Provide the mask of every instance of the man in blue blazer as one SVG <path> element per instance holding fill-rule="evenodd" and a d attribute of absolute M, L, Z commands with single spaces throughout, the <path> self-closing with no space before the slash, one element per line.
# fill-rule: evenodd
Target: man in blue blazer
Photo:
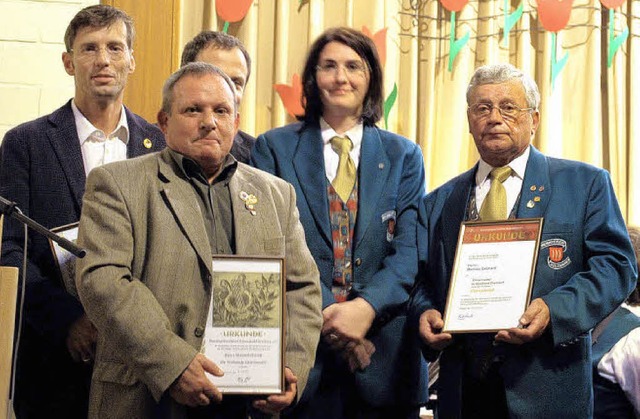
<path fill-rule="evenodd" d="M 163 149 L 165 144 L 161 131 L 125 108 L 122 103 L 123 91 L 128 76 L 135 67 L 131 49 L 133 38 L 132 20 L 123 12 L 110 6 L 101 5 L 84 8 L 72 19 L 65 36 L 66 51 L 62 56 L 65 69 L 75 79 L 75 97 L 51 114 L 21 125 L 7 132 L 0 148 L 0 195 L 16 203 L 23 213 L 50 229 L 77 222 L 80 217 L 86 176 L 90 169 L 106 162 L 145 154 Z M 95 343 L 95 330 L 87 318 L 79 301 L 69 294 L 63 286 L 47 239 L 30 230 L 28 240 L 25 300 L 18 358 L 14 405 L 18 418 L 82 418 L 87 416 L 88 389 Z M 2 265 L 22 267 L 24 227 L 10 218 L 5 223 L 2 251 Z"/>
<path fill-rule="evenodd" d="M 323 297 L 323 334 L 309 382 L 298 407 L 291 416 L 297 418 L 417 418 L 419 405 L 426 402 L 426 365 L 420 354 L 417 324 L 407 322 L 407 304 L 417 271 L 416 227 L 417 207 L 425 192 L 422 153 L 417 145 L 398 135 L 379 129 L 374 125 L 382 112 L 382 72 L 373 43 L 362 33 L 346 28 L 331 28 L 319 37 L 311 47 L 303 75 L 306 100 L 304 122 L 272 130 L 258 137 L 252 156 L 253 165 L 290 182 L 296 190 L 297 203 L 308 246 L 319 268 Z M 344 199 L 333 191 L 341 164 L 331 142 L 338 135 L 351 141 L 357 151 L 351 150 L 349 159 L 357 159 L 353 189 L 349 188 Z"/>
<path fill-rule="evenodd" d="M 421 213 L 419 240 L 421 260 L 425 262 L 423 276 L 412 301 L 412 308 L 420 318 L 420 334 L 425 344 L 425 355 L 433 361 L 441 350 L 438 395 L 438 412 L 441 417 L 587 418 L 592 416 L 591 329 L 616 308 L 633 289 L 637 273 L 634 255 L 607 171 L 583 163 L 546 157 L 529 144 L 539 124 L 539 94 L 534 80 L 507 63 L 480 67 L 471 80 L 467 93 L 469 126 L 481 158 L 474 168 L 448 182 L 428 195 Z M 442 320 L 461 221 L 482 219 L 482 204 L 492 186 L 491 169 L 509 166 L 512 174 L 502 183 L 506 194 L 506 213 L 511 218 L 543 217 L 544 221 L 531 302 L 520 318 L 519 327 L 494 333 L 455 335 L 442 332 Z"/>

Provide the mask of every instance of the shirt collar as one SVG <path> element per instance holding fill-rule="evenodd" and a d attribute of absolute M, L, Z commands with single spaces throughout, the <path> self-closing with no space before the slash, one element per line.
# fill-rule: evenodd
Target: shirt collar
<path fill-rule="evenodd" d="M 76 105 L 74 99 L 71 102 L 71 107 L 73 112 L 80 145 L 81 145 L 95 133 L 102 131 L 95 127 L 82 113 Z M 122 107 L 119 121 L 114 131 L 107 136 L 112 137 L 116 137 L 123 141 L 124 144 L 128 144 L 129 138 L 129 129 L 125 109 L 123 105 Z"/>
<path fill-rule="evenodd" d="M 362 141 L 363 133 L 363 123 L 359 122 L 340 136 L 324 119 L 325 118 L 320 117 L 320 127 L 322 139 L 324 144 L 327 145 L 334 136 L 348 137 L 352 141 L 354 150 L 358 150 Z"/>
<path fill-rule="evenodd" d="M 527 163 L 530 153 L 530 145 L 522 154 L 510 162 L 508 165 L 513 170 L 511 171 L 523 181 Z M 487 181 L 489 175 L 493 167 L 488 164 L 484 160 L 480 159 L 479 162 L 478 169 L 476 173 L 476 185 L 480 185 Z"/>
<path fill-rule="evenodd" d="M 208 181 L 202 169 L 195 161 L 190 158 L 185 156 L 170 148 L 168 148 L 170 154 L 178 166 L 183 175 L 187 178 L 193 180 L 209 185 Z M 237 161 L 231 154 L 227 154 L 223 163 L 223 167 L 218 176 L 215 178 L 213 183 L 223 182 L 228 183 L 235 172 L 239 163 Z"/>

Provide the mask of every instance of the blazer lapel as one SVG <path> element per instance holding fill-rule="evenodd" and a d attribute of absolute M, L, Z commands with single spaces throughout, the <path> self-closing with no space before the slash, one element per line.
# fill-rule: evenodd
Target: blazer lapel
<path fill-rule="evenodd" d="M 154 143 L 150 133 L 141 126 L 138 120 L 139 118 L 125 107 L 124 108 L 127 118 L 127 122 L 129 129 L 129 141 L 127 145 L 127 158 L 130 158 L 138 156 L 158 150 L 158 146 Z"/>
<path fill-rule="evenodd" d="M 297 148 L 293 157 L 293 165 L 302 191 L 321 236 L 331 245 L 331 238 L 329 213 L 327 187 L 324 163 L 323 150 L 323 145 L 319 128 L 314 127 L 303 128 L 300 134 Z M 312 234 L 312 232 L 307 232 L 307 234 Z"/>
<path fill-rule="evenodd" d="M 381 221 L 372 219 L 377 209 L 378 202 L 385 188 L 390 169 L 390 162 L 383 146 L 379 133 L 375 127 L 364 126 L 358 171 L 358 210 L 354 237 L 355 249 L 359 245 L 370 223 Z"/>
<path fill-rule="evenodd" d="M 212 263 L 211 250 L 201 213 L 193 187 L 188 182 L 177 175 L 178 168 L 166 148 L 160 155 L 158 160 L 159 164 L 160 192 L 169 208 L 175 215 L 177 221 L 184 231 L 187 238 L 200 258 L 212 275 Z"/>
<path fill-rule="evenodd" d="M 548 161 L 545 156 L 532 146 L 528 160 L 522 187 L 520 200 L 517 212 L 517 218 L 537 218 L 543 216 L 550 201 L 552 192 Z"/>
<path fill-rule="evenodd" d="M 463 174 L 454 187 L 450 195 L 443 206 L 442 215 L 442 238 L 445 254 L 446 266 L 453 266 L 454 257 L 461 225 L 465 218 L 471 190 L 474 185 L 474 178 L 477 167 L 477 164 L 474 168 Z"/>
<path fill-rule="evenodd" d="M 75 124 L 75 120 L 71 106 L 71 100 L 66 105 L 52 113 L 48 118 L 49 126 L 46 133 L 56 156 L 64 172 L 73 197 L 79 209 L 81 207 L 81 203 L 85 188 L 85 173 L 82 153 L 77 131 Z"/>

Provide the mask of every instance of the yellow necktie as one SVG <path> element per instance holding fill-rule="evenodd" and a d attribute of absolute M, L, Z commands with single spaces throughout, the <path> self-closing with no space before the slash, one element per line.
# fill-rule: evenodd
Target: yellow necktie
<path fill-rule="evenodd" d="M 509 166 L 499 167 L 493 169 L 490 174 L 492 180 L 491 181 L 490 189 L 484 201 L 480 210 L 480 219 L 484 221 L 501 220 L 507 219 L 507 201 L 506 192 L 503 183 L 511 174 L 512 170 Z"/>
<path fill-rule="evenodd" d="M 349 153 L 353 147 L 351 140 L 347 137 L 344 138 L 336 136 L 330 140 L 332 148 L 339 156 L 339 161 L 336 175 L 332 183 L 333 186 L 343 202 L 347 202 L 355 184 L 356 176 L 356 170 L 355 165 Z"/>

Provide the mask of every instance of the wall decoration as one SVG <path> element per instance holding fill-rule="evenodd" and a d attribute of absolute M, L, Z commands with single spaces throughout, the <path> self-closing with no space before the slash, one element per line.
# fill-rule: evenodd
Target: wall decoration
<path fill-rule="evenodd" d="M 216 0 L 216 13 L 224 22 L 224 24 L 222 32 L 226 33 L 228 32 L 229 24 L 241 21 L 246 15 L 253 1 L 254 0 Z"/>

